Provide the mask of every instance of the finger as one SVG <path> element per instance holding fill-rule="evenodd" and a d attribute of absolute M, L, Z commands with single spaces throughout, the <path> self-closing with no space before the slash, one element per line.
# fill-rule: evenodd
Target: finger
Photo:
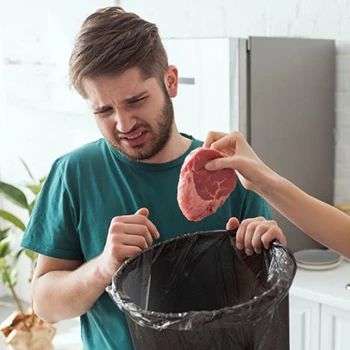
<path fill-rule="evenodd" d="M 210 147 L 210 148 L 218 150 L 225 149 L 229 149 L 235 153 L 237 141 L 238 137 L 237 132 L 233 132 L 235 133 L 227 134 L 219 138 L 216 138 L 212 143 Z"/>
<path fill-rule="evenodd" d="M 274 220 L 267 220 L 266 223 L 276 226 L 278 226 L 278 223 Z"/>
<path fill-rule="evenodd" d="M 236 245 L 237 249 L 241 250 L 244 249 L 244 242 L 245 226 L 241 225 L 243 224 L 241 223 L 238 228 L 236 234 Z"/>
<path fill-rule="evenodd" d="M 256 217 L 258 218 L 252 218 L 243 220 L 240 225 L 237 231 L 236 236 L 236 245 L 237 249 L 244 249 L 245 245 L 245 233 L 248 225 L 253 222 L 256 221 L 260 222 L 262 221 L 266 221 L 265 218 L 261 217 Z"/>
<path fill-rule="evenodd" d="M 267 220 L 267 222 L 259 224 L 256 226 L 254 234 L 252 238 L 251 244 L 254 250 L 257 254 L 260 254 L 262 251 L 263 246 L 262 237 L 270 228 L 274 228 L 276 226 L 272 223 L 269 223 Z"/>
<path fill-rule="evenodd" d="M 141 251 L 143 250 L 139 248 L 140 247 L 124 245 L 126 246 L 121 246 L 116 257 L 117 261 L 119 262 L 123 262 L 127 259 L 135 255 Z"/>
<path fill-rule="evenodd" d="M 151 235 L 154 239 L 159 239 L 160 235 L 156 227 L 146 216 L 137 214 L 133 214 L 135 215 L 122 216 L 116 217 L 112 219 L 112 225 L 114 223 L 137 224 L 146 226 Z"/>
<path fill-rule="evenodd" d="M 210 161 L 206 163 L 204 167 L 205 169 L 210 171 L 214 171 L 226 168 L 233 169 L 235 170 L 240 161 L 240 159 L 235 158 L 237 157 L 231 156 L 233 157 L 227 157 L 217 158 Z"/>
<path fill-rule="evenodd" d="M 116 236 L 117 243 L 121 244 L 124 246 L 132 246 L 137 247 L 143 250 L 148 248 L 152 245 L 150 244 L 149 244 L 144 236 L 140 235 L 125 234 L 121 234 Z"/>
<path fill-rule="evenodd" d="M 138 210 L 137 211 L 135 214 L 136 215 L 142 215 L 148 218 L 149 214 L 149 210 L 147 208 L 143 207 L 144 208 L 141 208 Z"/>
<path fill-rule="evenodd" d="M 145 238 L 148 245 L 148 246 L 152 246 L 153 239 L 151 234 L 146 226 L 142 224 L 127 223 L 117 222 L 112 225 L 110 229 L 110 233 L 113 234 L 113 233 L 117 234 L 117 236 L 124 234 L 133 235 L 137 235 Z"/>
<path fill-rule="evenodd" d="M 235 217 L 231 217 L 233 218 L 230 218 L 226 225 L 226 230 L 233 230 L 239 227 L 239 220 Z"/>
<path fill-rule="evenodd" d="M 136 213 L 136 215 L 140 215 L 144 216 L 148 218 L 149 214 L 149 210 L 147 208 L 143 207 L 144 208 L 140 208 Z M 160 238 L 160 236 L 159 232 L 155 226 L 150 220 L 149 222 L 153 227 L 156 231 L 154 236 L 152 232 L 153 231 L 150 231 L 153 237 L 156 239 Z"/>
<path fill-rule="evenodd" d="M 263 244 L 265 249 L 268 249 L 270 246 L 271 242 L 275 239 L 277 239 L 281 244 L 286 245 L 287 243 L 287 241 L 282 231 L 279 227 L 272 227 L 267 231 L 266 231 L 264 235 L 261 238 L 261 240 Z"/>
<path fill-rule="evenodd" d="M 204 142 L 203 147 L 204 148 L 209 148 L 211 147 L 212 143 L 221 138 L 227 135 L 227 133 L 220 132 L 214 131 L 210 131 L 207 136 Z"/>
<path fill-rule="evenodd" d="M 272 220 L 267 220 L 269 221 L 262 221 L 256 226 L 253 237 L 252 238 L 251 244 L 254 251 L 258 254 L 262 253 L 263 244 L 261 238 L 270 228 L 280 230 L 280 229 L 277 225 L 276 221 Z"/>
<path fill-rule="evenodd" d="M 253 238 L 255 233 L 255 231 L 259 224 L 257 221 L 255 221 L 248 224 L 248 225 L 245 232 L 244 241 L 244 245 L 245 251 L 248 256 L 253 255 L 254 251 L 254 249 L 252 243 Z"/>

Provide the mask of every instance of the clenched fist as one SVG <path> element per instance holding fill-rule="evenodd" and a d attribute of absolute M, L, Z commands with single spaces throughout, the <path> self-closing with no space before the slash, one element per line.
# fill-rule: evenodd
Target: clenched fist
<path fill-rule="evenodd" d="M 105 246 L 103 251 L 99 258 L 101 262 L 101 272 L 106 279 L 110 281 L 115 273 L 126 259 L 151 246 L 153 242 L 153 239 L 158 239 L 160 236 L 158 231 L 154 224 L 148 219 L 149 212 L 147 208 L 141 208 L 134 215 L 118 216 L 113 218 L 111 222 Z"/>

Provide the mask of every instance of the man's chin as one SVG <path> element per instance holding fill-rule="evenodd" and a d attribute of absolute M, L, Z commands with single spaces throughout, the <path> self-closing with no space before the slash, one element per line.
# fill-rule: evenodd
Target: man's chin
<path fill-rule="evenodd" d="M 121 153 L 128 158 L 135 161 L 141 161 L 148 160 L 155 156 L 154 152 L 148 152 L 142 149 L 143 147 L 139 146 L 135 146 L 132 150 L 123 148 L 119 146 L 113 145 L 114 149 L 115 148 Z"/>

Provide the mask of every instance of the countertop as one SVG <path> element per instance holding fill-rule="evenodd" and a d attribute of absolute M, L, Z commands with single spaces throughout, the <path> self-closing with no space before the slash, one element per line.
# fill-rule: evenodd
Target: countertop
<path fill-rule="evenodd" d="M 294 296 L 329 305 L 350 311 L 350 290 L 346 290 L 346 285 L 350 283 L 350 263 L 343 258 L 341 263 L 338 267 L 328 270 L 309 270 L 298 268 L 297 272 L 290 291 L 290 296 Z"/>

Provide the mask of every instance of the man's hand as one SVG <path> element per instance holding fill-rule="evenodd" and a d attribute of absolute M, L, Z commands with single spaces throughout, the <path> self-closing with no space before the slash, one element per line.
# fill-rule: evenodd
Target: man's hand
<path fill-rule="evenodd" d="M 275 239 L 276 239 L 285 246 L 287 242 L 286 239 L 281 229 L 274 220 L 267 220 L 261 216 L 256 218 L 246 219 L 239 224 L 238 218 L 232 218 L 227 222 L 226 229 L 231 230 L 238 228 L 236 235 L 236 247 L 240 250 L 245 249 L 246 255 L 252 255 L 254 252 L 258 254 L 262 253 L 262 248 L 268 249 L 270 247 L 270 243 Z"/>
<path fill-rule="evenodd" d="M 111 280 L 114 274 L 126 259 L 151 246 L 153 242 L 153 239 L 158 239 L 160 236 L 158 231 L 154 224 L 148 219 L 149 211 L 145 208 L 141 208 L 134 215 L 119 216 L 113 218 L 110 225 L 106 243 L 103 252 L 99 257 L 101 264 L 101 269 L 102 273 L 106 278 Z"/>

